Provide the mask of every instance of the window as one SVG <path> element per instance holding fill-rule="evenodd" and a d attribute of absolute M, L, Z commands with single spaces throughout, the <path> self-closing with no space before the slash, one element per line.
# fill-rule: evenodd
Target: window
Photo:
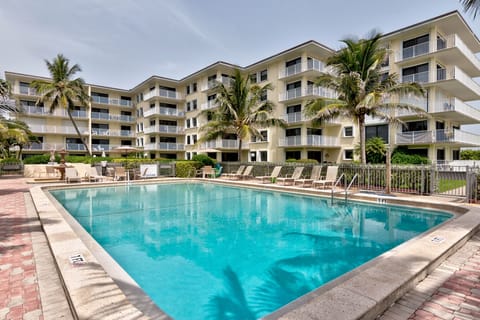
<path fill-rule="evenodd" d="M 186 110 L 187 112 L 191 110 L 191 104 L 192 103 L 188 102 L 186 104 Z"/>
<path fill-rule="evenodd" d="M 452 160 L 460 160 L 460 150 L 452 150 Z"/>
<path fill-rule="evenodd" d="M 186 127 L 189 128 L 190 128 L 190 119 L 186 119 Z"/>
<path fill-rule="evenodd" d="M 417 121 L 405 122 L 407 123 L 403 126 L 402 127 L 402 132 L 417 131 L 426 131 L 427 129 L 427 120 L 420 120 L 422 121 Z"/>
<path fill-rule="evenodd" d="M 251 74 L 250 75 L 250 79 L 251 83 L 257 83 L 257 74 L 255 73 Z"/>
<path fill-rule="evenodd" d="M 268 79 L 268 74 L 266 68 L 264 71 L 263 69 L 260 73 L 260 79 L 261 83 L 263 81 L 267 81 Z"/>
<path fill-rule="evenodd" d="M 301 63 L 301 57 L 299 57 L 297 58 L 286 62 L 285 66 L 288 68 L 288 67 L 296 65 Z"/>
<path fill-rule="evenodd" d="M 188 152 L 186 154 L 186 160 L 191 160 L 191 154 L 192 153 Z"/>
<path fill-rule="evenodd" d="M 260 161 L 265 162 L 267 161 L 267 151 L 259 151 L 260 159 Z"/>
<path fill-rule="evenodd" d="M 197 100 L 195 99 L 196 100 L 192 100 L 191 104 L 192 102 L 192 110 L 196 110 L 197 108 Z"/>
<path fill-rule="evenodd" d="M 260 133 L 262 136 L 262 141 L 268 141 L 268 132 L 267 130 L 264 130 L 260 131 Z"/>
<path fill-rule="evenodd" d="M 160 120 L 158 121 L 159 125 L 173 126 L 177 126 L 177 121 L 171 120 Z"/>
<path fill-rule="evenodd" d="M 301 128 L 294 128 L 290 129 L 286 129 L 285 131 L 285 135 L 286 137 L 295 136 L 301 136 Z"/>
<path fill-rule="evenodd" d="M 197 119 L 195 118 L 190 119 L 192 120 L 192 127 L 197 127 Z"/>
<path fill-rule="evenodd" d="M 286 151 L 285 154 L 286 160 L 291 159 L 295 159 L 297 160 L 301 159 L 301 151 Z"/>
<path fill-rule="evenodd" d="M 344 128 L 344 137 L 353 137 L 353 126 L 347 126 L 345 127 Z"/>
<path fill-rule="evenodd" d="M 20 93 L 23 94 L 28 94 L 30 89 L 30 84 L 25 82 L 20 82 Z"/>
<path fill-rule="evenodd" d="M 428 75 L 429 65 L 430 64 L 426 63 L 424 64 L 410 67 L 402 69 L 402 82 L 416 82 L 423 83 L 428 82 L 429 78 Z"/>
<path fill-rule="evenodd" d="M 150 104 L 150 108 L 152 109 L 155 108 L 155 104 L 153 103 L 154 104 Z"/>
<path fill-rule="evenodd" d="M 155 126 L 156 122 L 155 120 L 151 120 L 150 122 L 150 126 Z"/>
<path fill-rule="evenodd" d="M 389 143 L 389 137 L 388 133 L 389 129 L 388 128 L 388 124 L 381 124 L 383 125 L 378 125 L 366 126 L 365 128 L 365 132 L 366 140 L 367 140 L 373 137 L 379 137 L 383 139 L 385 143 Z"/>
<path fill-rule="evenodd" d="M 193 143 L 194 144 L 196 144 L 198 140 L 197 135 L 192 135 Z"/>
<path fill-rule="evenodd" d="M 187 145 L 190 145 L 191 143 L 191 138 L 188 134 L 187 136 Z"/>
<path fill-rule="evenodd" d="M 187 85 L 186 88 L 186 93 L 187 95 L 191 93 L 190 85 Z"/>
<path fill-rule="evenodd" d="M 160 137 L 160 142 L 171 143 L 176 143 L 176 137 Z"/>
<path fill-rule="evenodd" d="M 429 51 L 429 35 L 427 34 L 413 39 L 407 40 L 403 42 L 403 57 L 404 59 L 428 53 Z"/>
<path fill-rule="evenodd" d="M 156 137 L 150 137 L 150 143 L 155 143 L 156 141 Z"/>
<path fill-rule="evenodd" d="M 263 102 L 267 100 L 267 90 L 262 90 L 260 97 L 260 101 Z"/>
<path fill-rule="evenodd" d="M 192 92 L 197 92 L 197 84 L 195 81 L 192 85 Z"/>
<path fill-rule="evenodd" d="M 297 82 L 287 84 L 286 89 L 287 91 L 299 88 L 301 88 L 301 81 L 297 81 Z"/>
<path fill-rule="evenodd" d="M 348 149 L 344 150 L 344 160 L 353 160 L 353 150 L 351 149 Z"/>
<path fill-rule="evenodd" d="M 322 129 L 320 128 L 307 128 L 307 135 L 322 135 Z"/>
<path fill-rule="evenodd" d="M 288 106 L 287 109 L 287 114 L 298 113 L 296 112 L 301 112 L 301 105 L 295 105 L 291 106 Z"/>

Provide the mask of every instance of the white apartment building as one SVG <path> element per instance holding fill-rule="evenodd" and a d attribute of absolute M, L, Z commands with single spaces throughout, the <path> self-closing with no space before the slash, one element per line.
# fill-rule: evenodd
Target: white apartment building
<path fill-rule="evenodd" d="M 208 121 L 200 111 L 216 107 L 213 89 L 216 81 L 228 81 L 237 67 L 255 82 L 272 84 L 274 89 L 266 97 L 275 104 L 274 116 L 287 122 L 287 128 L 266 128 L 262 131 L 263 139 L 242 142 L 242 161 L 263 161 L 282 162 L 288 159 L 315 159 L 321 162 L 344 162 L 354 160 L 353 148 L 358 142 L 358 126 L 349 119 L 337 119 L 315 128 L 302 114 L 308 100 L 318 97 L 331 97 L 335 94 L 313 84 L 320 73 L 325 71 L 325 60 L 335 51 L 315 41 L 308 41 L 245 67 L 238 66 L 223 62 L 217 62 L 179 80 L 153 76 L 131 89 L 127 90 L 88 84 L 88 92 L 92 99 L 89 108 L 77 107 L 74 116 L 93 154 L 99 155 L 121 145 L 131 145 L 143 149 L 144 156 L 150 158 L 190 159 L 194 154 L 205 153 L 219 161 L 237 161 L 238 141 L 234 135 L 227 134 L 221 139 L 199 144 L 199 128 Z M 480 110 L 470 105 L 470 101 L 480 100 L 480 85 L 472 79 L 480 76 L 480 60 L 474 55 L 480 51 L 480 41 L 458 12 L 454 11 L 384 35 L 381 41 L 390 50 L 389 59 L 383 65 L 384 73 L 398 73 L 400 81 L 415 81 L 421 83 L 428 93 L 424 99 L 416 98 L 413 102 L 428 112 L 431 117 L 425 119 L 409 113 L 398 114 L 407 126 L 392 128 L 377 119 L 367 119 L 366 137 L 379 136 L 397 146 L 403 146 L 413 152 L 427 156 L 435 163 L 459 159 L 460 148 L 480 146 L 480 136 L 462 130 L 462 125 L 480 123 Z M 66 149 L 70 154 L 85 154 L 85 150 L 64 110 L 58 110 L 51 115 L 43 105 L 35 105 L 37 93 L 28 86 L 33 80 L 45 78 L 5 71 L 5 77 L 13 86 L 13 93 L 21 102 L 26 112 L 19 117 L 28 124 L 42 143 L 34 144 L 25 150 L 24 155 L 39 154 L 54 150 Z"/>

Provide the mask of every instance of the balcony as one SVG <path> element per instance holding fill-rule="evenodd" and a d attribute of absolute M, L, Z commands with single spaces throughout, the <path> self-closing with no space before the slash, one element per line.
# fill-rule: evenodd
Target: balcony
<path fill-rule="evenodd" d="M 73 126 L 62 126 L 42 125 L 29 125 L 30 128 L 33 133 L 41 133 L 62 134 L 73 134 L 77 135 L 77 133 Z M 79 127 L 79 131 L 83 134 L 88 135 L 89 130 L 85 127 Z"/>
<path fill-rule="evenodd" d="M 172 117 L 183 117 L 185 116 L 185 112 L 174 108 L 158 107 L 154 107 L 144 111 L 144 117 L 150 117 L 148 116 L 158 115 Z"/>
<path fill-rule="evenodd" d="M 132 116 L 124 115 L 115 115 L 107 113 L 97 112 L 91 112 L 91 118 L 97 120 L 115 121 L 124 122 L 134 122 L 135 120 L 136 119 Z"/>
<path fill-rule="evenodd" d="M 135 133 L 133 131 L 129 130 L 116 130 L 108 129 L 96 128 L 92 128 L 91 132 L 93 136 L 104 136 L 131 137 L 135 137 Z"/>
<path fill-rule="evenodd" d="M 439 119 L 443 119 L 457 122 L 461 124 L 475 124 L 480 123 L 480 110 L 477 109 L 465 103 L 457 98 L 437 97 L 436 104 L 431 108 L 430 113 L 435 113 L 435 117 Z"/>
<path fill-rule="evenodd" d="M 160 89 L 156 89 L 154 90 L 147 92 L 149 93 L 144 94 L 144 101 L 146 101 L 155 97 L 159 97 L 164 98 L 176 100 L 182 100 L 183 98 L 182 94 L 176 91 L 170 90 Z"/>
<path fill-rule="evenodd" d="M 108 144 L 92 144 L 92 151 L 95 152 L 101 152 L 105 151 L 105 152 L 110 150 L 114 147 Z"/>
<path fill-rule="evenodd" d="M 210 149 L 219 149 L 238 150 L 239 145 L 239 141 L 238 140 L 226 139 L 220 139 L 216 140 L 208 141 L 201 145 L 201 149 L 203 150 Z M 246 141 L 242 141 L 242 150 L 249 149 L 249 143 Z"/>
<path fill-rule="evenodd" d="M 144 128 L 144 133 L 148 134 L 153 133 L 160 133 L 179 134 L 183 134 L 184 132 L 184 127 L 179 126 L 159 125 L 155 125 L 157 126 L 152 126 Z"/>
<path fill-rule="evenodd" d="M 314 72 L 327 72 L 325 65 L 322 61 L 315 59 L 313 59 L 306 62 L 300 63 L 287 67 L 283 69 L 279 70 L 279 79 L 281 79 L 289 77 L 305 72 L 313 71 Z"/>
<path fill-rule="evenodd" d="M 98 96 L 92 96 L 91 98 L 93 103 L 98 104 L 114 105 L 119 106 L 132 107 L 132 102 L 129 100 L 120 99 L 116 99 Z"/>
<path fill-rule="evenodd" d="M 24 86 L 13 86 L 12 91 L 15 94 L 25 95 L 32 96 L 38 96 L 36 90 L 30 87 Z"/>
<path fill-rule="evenodd" d="M 66 150 L 69 151 L 86 151 L 86 149 L 84 145 L 83 144 L 71 143 L 67 143 L 66 146 Z"/>
<path fill-rule="evenodd" d="M 441 88 L 442 90 L 451 92 L 455 92 L 456 96 L 464 101 L 476 100 L 480 99 L 480 85 L 475 81 L 461 69 L 455 66 L 456 67 L 449 67 L 445 69 L 439 69 L 437 76 L 437 86 Z"/>
<path fill-rule="evenodd" d="M 205 103 L 201 104 L 200 109 L 202 110 L 206 110 L 213 109 L 217 107 L 218 107 L 218 105 L 215 100 L 211 100 Z"/>
<path fill-rule="evenodd" d="M 405 83 L 413 82 L 422 83 L 428 83 L 429 81 L 429 72 L 427 71 L 423 72 L 421 72 L 409 75 L 402 76 L 402 82 Z"/>
<path fill-rule="evenodd" d="M 430 42 L 426 42 L 412 46 L 404 48 L 403 49 L 402 51 L 397 53 L 395 58 L 395 62 L 397 62 L 402 61 L 407 59 L 411 59 L 415 57 L 424 55 L 429 53 L 430 51 Z"/>
<path fill-rule="evenodd" d="M 308 135 L 306 136 L 292 136 L 284 138 L 279 140 L 279 146 L 282 147 L 340 147 L 340 143 L 338 137 L 331 136 L 317 135 Z"/>
<path fill-rule="evenodd" d="M 450 130 L 448 129 L 441 129 L 443 130 L 420 131 L 413 131 L 407 132 L 397 133 L 396 138 L 396 145 L 421 145 L 437 143 L 447 143 L 456 144 L 460 146 L 480 146 L 480 136 L 478 135 L 457 129 Z"/>
<path fill-rule="evenodd" d="M 288 113 L 283 116 L 284 121 L 288 123 L 289 124 L 302 122 L 306 120 L 302 112 L 296 112 L 294 113 Z"/>
<path fill-rule="evenodd" d="M 184 151 L 184 144 L 178 143 L 162 142 L 158 142 L 160 143 L 153 143 L 145 144 L 144 149 L 145 150 L 154 150 L 173 151 Z"/>
<path fill-rule="evenodd" d="M 322 87 L 308 86 L 304 89 L 300 88 L 291 89 L 286 91 L 286 92 L 279 95 L 279 101 L 289 101 L 299 99 L 306 97 L 322 97 L 332 99 L 336 99 L 337 95 L 333 90 L 324 88 Z"/>

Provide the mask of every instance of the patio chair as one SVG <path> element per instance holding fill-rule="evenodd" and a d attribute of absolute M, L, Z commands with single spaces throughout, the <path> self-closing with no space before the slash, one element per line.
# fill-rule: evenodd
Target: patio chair
<path fill-rule="evenodd" d="M 210 176 L 210 178 L 214 178 L 215 176 L 215 171 L 213 167 L 211 166 L 207 166 L 207 165 L 202 168 L 202 178 L 204 178 Z"/>
<path fill-rule="evenodd" d="M 246 166 L 244 165 L 240 165 L 236 172 L 225 173 L 221 176 L 227 178 L 231 178 L 235 176 L 241 175 L 243 172 Z"/>
<path fill-rule="evenodd" d="M 282 166 L 275 166 L 270 176 L 259 176 L 255 177 L 255 179 L 262 183 L 270 183 L 268 182 L 274 183 L 274 181 L 273 180 L 277 178 L 279 175 L 282 168 Z"/>
<path fill-rule="evenodd" d="M 104 177 L 100 174 L 99 173 L 96 167 L 90 167 L 90 168 L 89 172 L 86 172 L 86 177 L 88 181 L 93 182 L 103 181 Z"/>
<path fill-rule="evenodd" d="M 294 184 L 295 186 L 299 185 L 297 186 L 303 187 L 312 186 L 314 181 L 320 179 L 321 172 L 321 168 L 323 168 L 319 165 L 315 165 L 317 166 L 313 166 L 310 178 L 305 178 L 295 179 Z"/>
<path fill-rule="evenodd" d="M 124 167 L 115 167 L 114 172 L 114 179 L 115 181 L 126 180 L 126 171 Z"/>
<path fill-rule="evenodd" d="M 58 172 L 54 167 L 50 166 L 46 166 L 45 168 L 46 172 L 46 177 L 49 178 L 59 178 Z"/>
<path fill-rule="evenodd" d="M 247 166 L 243 172 L 242 174 L 238 175 L 234 175 L 233 178 L 238 179 L 248 179 L 252 177 L 252 175 L 251 173 L 253 169 L 253 166 Z"/>
<path fill-rule="evenodd" d="M 74 168 L 67 168 L 69 167 L 65 168 L 65 182 L 69 183 L 72 182 L 81 182 L 81 178 L 78 174 L 77 170 Z"/>
<path fill-rule="evenodd" d="M 278 177 L 276 180 L 278 184 L 287 185 L 293 185 L 295 180 L 300 178 L 304 169 L 304 167 L 296 167 L 294 170 L 294 171 L 290 177 Z"/>
<path fill-rule="evenodd" d="M 325 178 L 323 179 L 313 181 L 313 187 L 315 188 L 318 186 L 323 186 L 324 189 L 328 184 L 329 184 L 333 186 L 337 178 L 338 170 L 338 166 L 328 166 Z"/>

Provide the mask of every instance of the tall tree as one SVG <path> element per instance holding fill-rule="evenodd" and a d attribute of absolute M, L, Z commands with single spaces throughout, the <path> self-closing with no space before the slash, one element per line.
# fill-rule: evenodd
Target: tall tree
<path fill-rule="evenodd" d="M 243 141 L 250 136 L 261 138 L 260 129 L 273 126 L 285 126 L 284 120 L 272 117 L 274 106 L 272 102 L 262 98 L 268 90 L 272 89 L 271 85 L 267 84 L 262 86 L 251 83 L 249 77 L 243 77 L 239 69 L 235 69 L 233 77 L 229 84 L 218 83 L 215 91 L 217 95 L 215 101 L 218 106 L 216 110 L 212 112 L 207 110 L 202 113 L 211 115 L 211 120 L 199 129 L 202 135 L 198 143 L 214 140 L 228 133 L 233 133 L 237 136 L 238 142 L 238 160 L 241 161 L 241 153 Z"/>
<path fill-rule="evenodd" d="M 474 0 L 459 0 L 463 7 L 465 12 L 470 12 L 472 13 L 474 18 L 476 18 L 476 16 L 480 9 L 480 1 Z"/>
<path fill-rule="evenodd" d="M 73 78 L 76 73 L 81 71 L 80 65 L 76 64 L 70 67 L 69 60 L 61 54 L 58 54 L 52 61 L 44 60 L 48 68 L 52 81 L 36 80 L 30 84 L 37 92 L 40 96 L 36 103 L 46 103 L 50 108 L 50 112 L 53 113 L 55 109 L 60 108 L 66 109 L 68 116 L 74 127 L 88 154 L 91 155 L 91 152 L 86 142 L 83 138 L 75 121 L 72 116 L 71 110 L 74 110 L 75 104 L 88 107 L 89 97 L 85 88 L 85 81 L 81 78 Z"/>
<path fill-rule="evenodd" d="M 20 151 L 17 154 L 17 159 L 21 159 L 22 150 L 24 146 L 29 144 L 32 142 L 38 142 L 38 139 L 34 136 L 26 123 L 22 121 L 14 119 L 7 119 L 0 116 L 0 152 L 4 158 L 11 158 L 12 156 L 10 151 L 11 147 L 18 146 Z"/>
<path fill-rule="evenodd" d="M 11 87 L 9 82 L 3 79 L 0 79 L 0 111 L 11 112 L 17 112 L 21 110 L 17 106 L 16 101 L 10 98 L 10 91 Z"/>
<path fill-rule="evenodd" d="M 347 46 L 327 60 L 327 64 L 331 69 L 332 73 L 322 73 L 316 81 L 316 85 L 334 90 L 337 95 L 336 99 L 322 97 L 308 102 L 305 108 L 305 114 L 307 118 L 311 118 L 313 123 L 319 125 L 325 121 L 340 117 L 347 119 L 352 119 L 357 123 L 360 133 L 360 160 L 362 164 L 366 164 L 365 137 L 365 120 L 367 116 L 376 116 L 393 112 L 397 109 L 412 109 L 412 104 L 397 102 L 392 104 L 392 96 L 401 97 L 407 95 L 413 95 L 420 96 L 424 95 L 424 91 L 418 83 L 398 83 L 398 74 L 384 74 L 381 70 L 381 63 L 387 58 L 387 51 L 380 46 L 381 33 L 374 33 L 370 38 L 357 40 L 349 39 L 341 41 Z"/>

